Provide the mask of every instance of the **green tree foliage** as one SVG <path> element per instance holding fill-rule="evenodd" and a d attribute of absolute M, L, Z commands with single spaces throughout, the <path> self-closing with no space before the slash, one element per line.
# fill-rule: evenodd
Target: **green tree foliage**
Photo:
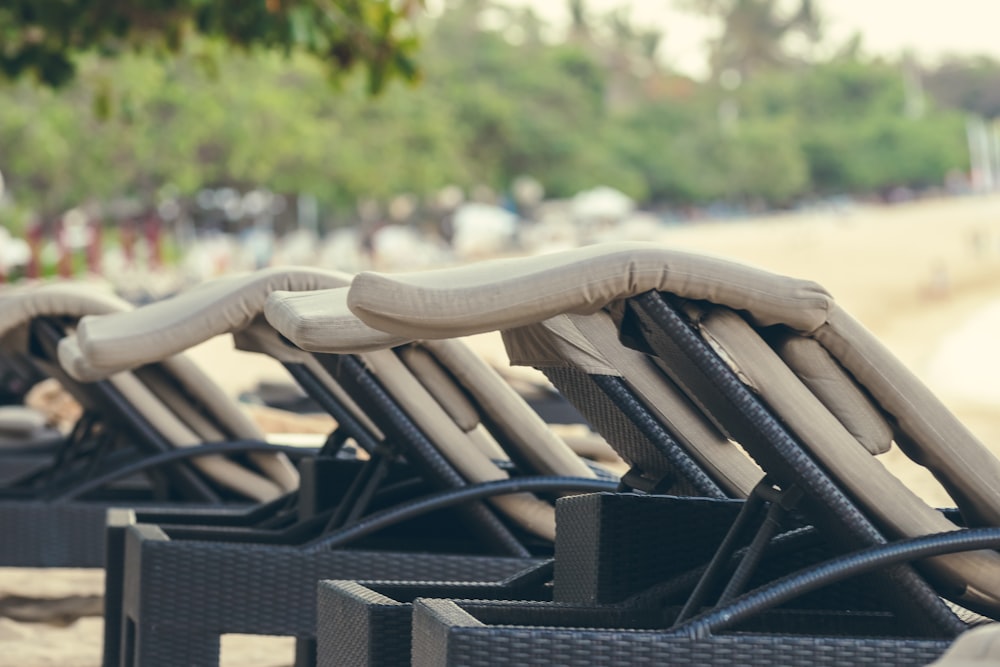
<path fill-rule="evenodd" d="M 530 174 L 541 180 L 551 196 L 566 196 L 601 183 L 621 188 L 634 196 L 643 197 L 648 193 L 637 174 L 611 150 L 609 117 L 604 107 L 606 73 L 596 56 L 575 43 L 549 45 L 535 39 L 512 44 L 504 34 L 517 23 L 472 35 L 468 32 L 470 5 L 464 5 L 440 18 L 427 38 L 422 60 L 428 73 L 424 84 L 435 98 L 453 109 L 461 142 L 467 148 L 469 173 L 456 182 L 482 182 L 501 189 L 519 175 Z"/>
<path fill-rule="evenodd" d="M 306 53 L 323 61 L 332 73 L 339 73 L 361 63 L 369 68 L 372 89 L 380 89 L 386 76 L 397 72 L 412 78 L 415 72 L 412 54 L 415 42 L 406 20 L 423 3 L 382 0 L 137 0 L 118 2 L 108 0 L 9 0 L 0 7 L 0 73 L 12 79 L 30 75 L 47 85 L 62 86 L 76 75 L 78 54 L 94 52 L 112 56 L 135 50 L 177 53 L 194 37 L 210 37 L 246 50 L 262 49 Z"/>
<path fill-rule="evenodd" d="M 951 170 L 968 168 L 963 116 L 948 106 L 962 106 L 964 97 L 944 95 L 942 109 L 932 98 L 920 118 L 907 114 L 905 80 L 898 64 L 868 59 L 852 48 L 827 61 L 762 68 L 729 90 L 678 75 L 652 57 L 659 38 L 647 31 L 628 28 L 621 13 L 607 26 L 591 25 L 581 3 L 570 38 L 557 44 L 543 38 L 540 24 L 530 11 L 500 11 L 485 26 L 481 16 L 490 1 L 454 3 L 450 11 L 421 26 L 420 85 L 390 83 L 374 98 L 360 71 L 331 88 L 329 63 L 302 49 L 233 48 L 232 41 L 189 35 L 170 59 L 127 49 L 113 60 L 91 51 L 74 53 L 75 76 L 56 90 L 23 77 L 0 90 L 0 166 L 16 208 L 51 216 L 82 203 L 127 197 L 152 206 L 165 188 L 189 197 L 205 186 L 264 187 L 287 194 L 312 193 L 325 211 L 347 220 L 358 199 L 387 199 L 403 192 L 426 198 L 450 183 L 468 188 L 483 183 L 502 193 L 522 174 L 539 179 L 549 196 L 567 196 L 601 184 L 617 187 L 650 206 L 696 205 L 721 200 L 782 206 L 816 195 L 847 193 L 869 196 L 896 188 L 940 185 Z M 299 6 L 282 1 L 281 12 Z"/>
<path fill-rule="evenodd" d="M 796 140 L 808 166 L 810 188 L 817 193 L 874 193 L 898 186 L 921 188 L 940 185 L 948 171 L 967 167 L 964 121 L 960 114 L 933 108 L 922 117 L 914 118 L 907 114 L 903 75 L 900 67 L 881 62 L 867 62 L 853 59 L 832 61 L 793 73 L 772 73 L 761 78 L 741 94 L 746 114 L 753 118 L 783 117 L 794 122 Z"/>

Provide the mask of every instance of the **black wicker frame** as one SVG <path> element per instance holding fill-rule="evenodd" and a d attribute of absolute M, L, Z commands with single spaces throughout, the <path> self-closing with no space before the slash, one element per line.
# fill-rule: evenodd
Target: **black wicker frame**
<path fill-rule="evenodd" d="M 711 555 L 689 552 L 699 532 L 673 530 L 668 522 L 635 512 L 642 525 L 627 521 L 631 511 L 604 518 L 600 504 L 588 515 L 560 513 L 551 601 L 477 600 L 475 585 L 464 601 L 454 593 L 415 598 L 406 593 L 417 588 L 342 581 L 320 583 L 320 665 L 382 665 L 400 657 L 409 631 L 411 664 L 424 666 L 554 664 L 593 666 L 627 664 L 687 665 L 722 664 L 759 665 L 925 665 L 938 658 L 975 615 L 947 605 L 910 564 L 926 557 L 964 550 L 1000 547 L 1000 528 L 966 529 L 891 543 L 813 459 L 759 398 L 744 385 L 679 312 L 669 295 L 652 292 L 628 300 L 622 327 L 623 341 L 659 358 L 665 371 L 738 440 L 769 474 L 737 516 L 721 520 L 730 530 L 709 540 L 719 548 Z M 778 560 L 759 549 L 806 534 L 819 538 L 828 561 L 772 570 Z M 763 525 L 778 517 L 790 531 L 772 538 L 774 527 L 746 536 L 744 523 L 760 522 L 764 511 Z M 685 575 L 670 571 L 663 563 L 696 563 L 703 563 Z M 689 501 L 684 518 L 696 517 L 702 500 Z M 704 595 L 712 586 L 725 589 L 715 602 Z M 644 550 L 640 536 L 652 537 L 656 547 Z M 575 497 L 559 504 L 592 502 L 589 497 Z M 679 606 L 675 595 L 682 591 L 688 598 Z M 701 531 L 716 523 L 699 521 Z M 836 582 L 832 596 L 823 586 Z"/>
<path fill-rule="evenodd" d="M 669 301 L 673 297 L 651 291 L 629 301 L 622 335 L 641 348 L 651 351 L 662 360 L 664 370 L 699 401 L 762 466 L 778 487 L 801 494 L 797 505 L 828 538 L 846 551 L 887 543 L 887 539 L 815 461 L 755 393 L 744 384 Z M 888 569 L 879 583 L 892 586 L 896 593 L 886 596 L 897 612 L 931 635 L 953 637 L 966 628 L 926 581 L 907 564 Z"/>
<path fill-rule="evenodd" d="M 31 323 L 31 362 L 49 377 L 56 378 L 84 408 L 84 414 L 71 435 L 49 450 L 44 457 L 32 456 L 33 463 L 20 474 L 11 474 L 0 489 L 0 526 L 11 539 L 0 541 L 0 565 L 12 567 L 102 567 L 105 559 L 104 524 L 109 508 L 130 507 L 149 520 L 202 522 L 217 513 L 219 521 L 231 523 L 261 521 L 260 506 L 224 491 L 190 464 L 195 457 L 214 454 L 238 457 L 252 451 L 282 452 L 296 460 L 317 455 L 317 450 L 276 445 L 260 441 L 230 441 L 180 449 L 171 446 L 109 381 L 82 384 L 69 377 L 56 362 L 56 346 L 65 329 L 65 323 L 55 318 L 40 318 Z M 275 512 L 286 511 L 287 499 L 269 506 Z"/>
<path fill-rule="evenodd" d="M 769 561 L 769 570 L 787 573 L 764 583 L 745 594 L 678 624 L 679 600 L 696 584 L 700 566 L 685 572 L 687 565 L 702 561 L 723 535 L 735 508 L 702 499 L 600 494 L 560 500 L 560 523 L 592 524 L 566 540 L 560 532 L 553 569 L 542 566 L 505 582 L 457 584 L 372 581 L 323 581 L 317 587 L 319 667 L 389 666 L 406 663 L 425 665 L 506 665 L 529 664 L 604 665 L 634 664 L 665 665 L 737 664 L 922 666 L 936 659 L 949 646 L 950 638 L 927 636 L 883 605 L 883 596 L 863 585 L 857 577 L 899 563 L 955 551 L 1000 547 L 1000 528 L 966 530 L 886 544 L 831 559 L 829 546 L 803 559 L 802 544 L 816 545 L 817 532 Z M 692 527 L 692 540 L 674 540 L 666 549 L 661 542 L 635 558 L 632 547 L 644 548 L 635 537 L 619 547 L 607 544 L 623 532 L 613 525 L 623 517 L 638 514 L 642 519 L 665 518 L 666 529 Z M 594 540 L 578 561 L 585 569 L 607 571 L 603 579 L 564 582 L 576 574 L 572 568 L 559 567 L 561 555 L 584 546 Z M 642 588 L 659 589 L 658 595 L 633 594 Z M 649 576 L 663 580 L 647 588 Z M 544 577 L 551 571 L 555 577 L 551 586 Z M 653 565 L 652 555 L 659 554 L 658 567 Z"/>
<path fill-rule="evenodd" d="M 216 664 L 220 631 L 256 634 L 286 634 L 298 637 L 297 664 L 311 664 L 315 635 L 314 588 L 318 579 L 350 576 L 403 578 L 400 562 L 442 559 L 449 569 L 422 569 L 424 579 L 489 580 L 503 577 L 551 553 L 551 545 L 527 540 L 514 532 L 483 500 L 501 491 L 514 492 L 615 489 L 615 481 L 528 477 L 470 487 L 360 361 L 350 356 L 317 355 L 323 365 L 381 427 L 387 438 L 375 447 L 365 468 L 341 495 L 326 499 L 333 504 L 312 503 L 326 511 L 307 536 L 265 529 L 172 522 L 155 525 L 137 524 L 126 513 L 114 519 L 120 524 L 108 530 L 104 665 L 167 665 L 182 657 L 170 655 L 172 639 L 159 640 L 164 627 L 183 626 L 183 633 L 205 635 L 200 648 L 189 642 L 189 649 L 200 655 L 198 664 Z M 442 506 L 455 506 L 458 520 L 450 528 L 436 531 L 450 537 L 443 547 L 435 542 L 396 542 L 388 551 L 367 549 L 365 558 L 356 559 L 350 547 L 397 519 L 429 512 Z M 416 489 L 444 489 L 438 496 L 414 496 L 393 509 L 370 513 L 380 484 L 387 479 L 387 465 L 402 457 L 424 484 Z M 252 599 L 262 605 L 266 599 L 271 618 L 266 621 L 235 610 L 223 601 L 232 597 L 231 581 L 201 575 L 203 570 L 191 567 L 191 557 L 220 569 L 225 563 L 245 576 L 242 607 Z M 168 571 L 171 588 L 188 592 L 188 600 L 159 594 L 160 578 Z M 318 474 L 312 487 L 319 493 L 329 478 Z M 169 558 L 147 555 L 170 552 Z M 205 604 L 206 598 L 219 599 L 219 603 Z M 371 570 L 360 568 L 367 558 Z M 458 571 L 467 564 L 467 575 Z"/>

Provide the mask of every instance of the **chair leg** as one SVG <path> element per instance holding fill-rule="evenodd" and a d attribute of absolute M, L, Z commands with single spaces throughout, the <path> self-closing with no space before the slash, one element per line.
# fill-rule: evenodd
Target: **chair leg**
<path fill-rule="evenodd" d="M 135 514 L 133 510 L 119 509 L 108 510 L 105 537 L 106 544 L 105 557 L 105 594 L 103 654 L 102 667 L 119 667 L 122 660 L 122 629 L 124 618 L 122 600 L 125 566 L 125 536 L 127 527 L 135 523 Z"/>
<path fill-rule="evenodd" d="M 295 658 L 293 667 L 316 667 L 317 661 L 317 641 L 314 639 L 296 639 L 295 646 Z"/>
<path fill-rule="evenodd" d="M 764 485 L 763 481 L 749 497 L 706 569 L 694 590 L 678 615 L 677 623 L 697 613 L 704 604 L 708 603 L 709 597 L 717 592 L 726 583 L 722 581 L 723 573 L 729 561 L 749 527 L 758 521 L 761 513 L 766 508 L 766 499 L 757 491 Z"/>
<path fill-rule="evenodd" d="M 105 667 L 174 667 L 181 665 L 216 667 L 221 655 L 221 633 L 216 623 L 200 623 L 188 610 L 177 610 L 162 601 L 168 590 L 156 582 L 147 587 L 143 584 L 147 570 L 162 569 L 163 554 L 154 549 L 145 549 L 144 545 L 159 546 L 170 543 L 157 525 L 137 523 L 120 527 L 123 537 L 121 575 L 112 578 L 111 586 L 120 586 L 119 601 L 110 608 L 111 614 L 119 616 L 117 622 L 105 615 L 106 632 L 105 643 L 117 645 L 117 662 L 104 661 Z M 156 613 L 149 607 L 156 601 L 165 606 Z M 111 646 L 108 653 L 115 655 L 115 648 Z M 181 588 L 181 594 L 187 597 L 186 592 Z"/>

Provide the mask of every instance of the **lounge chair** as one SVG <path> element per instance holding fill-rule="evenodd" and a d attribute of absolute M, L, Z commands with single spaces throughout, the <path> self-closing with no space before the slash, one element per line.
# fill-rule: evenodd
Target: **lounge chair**
<path fill-rule="evenodd" d="M 79 378 L 92 380 L 152 361 L 222 333 L 232 333 L 241 348 L 268 352 L 289 365 L 308 364 L 312 383 L 330 392 L 315 394 L 320 401 L 349 401 L 344 417 L 363 425 L 348 434 L 359 441 L 371 440 L 367 461 L 305 459 L 317 467 L 304 477 L 317 492 L 304 505 L 301 491 L 289 523 L 243 524 L 185 521 L 137 523 L 128 512 L 116 514 L 110 535 L 104 664 L 211 664 L 219 660 L 219 635 L 229 632 L 298 636 L 300 660 L 307 662 L 315 624 L 314 589 L 321 577 L 367 575 L 410 578 L 497 580 L 544 561 L 555 531 L 552 503 L 527 491 L 615 488 L 616 480 L 603 479 L 563 444 L 488 366 L 457 343 L 400 346 L 356 356 L 306 353 L 291 345 L 258 317 L 268 293 L 275 288 L 293 289 L 307 280 L 344 283 L 342 274 L 303 269 L 275 269 L 213 281 L 166 300 L 126 313 L 86 319 L 58 348 L 63 365 Z M 337 326 L 288 337 L 293 341 L 356 336 L 352 328 L 367 336 L 365 347 L 384 347 L 401 341 L 365 327 L 350 315 Z M 447 515 L 420 519 L 437 506 L 454 506 L 466 496 L 471 500 Z M 509 460 L 528 450 L 525 441 L 533 444 L 531 460 Z M 474 389 L 467 392 L 458 377 L 468 378 Z M 507 492 L 486 505 L 480 499 Z"/>
<path fill-rule="evenodd" d="M 264 437 L 238 406 L 189 360 L 179 355 L 139 370 L 121 373 L 100 382 L 82 383 L 67 374 L 57 359 L 57 344 L 72 332 L 81 316 L 125 311 L 131 306 L 97 286 L 71 283 L 56 283 L 5 291 L 0 300 L 0 343 L 7 354 L 20 355 L 62 386 L 82 406 L 83 414 L 44 463 L 8 477 L 0 494 L 0 529 L 18 538 L 1 542 L 0 563 L 6 566 L 101 567 L 104 559 L 104 526 L 107 509 L 119 505 L 239 508 L 275 499 L 298 485 L 298 475 L 286 455 L 264 441 Z M 232 445 L 228 453 L 194 458 L 188 456 L 206 443 L 224 439 Z M 233 451 L 246 456 L 230 458 Z"/>
<path fill-rule="evenodd" d="M 996 618 L 1000 612 L 1000 558 L 997 554 L 1000 462 L 960 424 L 930 392 L 817 284 L 783 277 L 718 259 L 676 252 L 650 244 L 612 244 L 541 257 L 495 261 L 458 269 L 397 275 L 364 272 L 354 279 L 347 302 L 360 319 L 391 334 L 444 338 L 501 329 L 516 360 L 525 332 L 559 315 L 589 316 L 604 310 L 617 323 L 621 340 L 646 354 L 718 428 L 756 460 L 767 474 L 685 603 L 643 609 L 643 624 L 600 627 L 616 616 L 599 605 L 577 614 L 557 605 L 421 601 L 414 605 L 413 664 L 460 664 L 478 655 L 484 664 L 508 664 L 505 647 L 521 662 L 557 661 L 563 664 L 703 664 L 734 660 L 742 664 L 854 664 L 870 658 L 881 664 L 927 664 L 976 618 Z M 827 553 L 891 566 L 866 574 L 865 587 L 889 626 L 868 617 L 867 627 L 836 627 L 834 620 L 866 608 L 852 596 L 811 616 L 768 614 L 733 631 L 731 623 L 786 598 L 804 581 L 819 581 L 822 568 L 771 586 L 762 593 L 745 593 L 754 571 L 770 562 L 759 557 L 776 521 L 792 526 L 804 517 L 824 540 Z M 958 511 L 943 512 L 928 506 L 875 459 L 887 440 L 860 435 L 859 424 L 869 433 L 885 432 L 918 462 L 926 465 L 952 494 Z M 768 515 L 731 579 L 719 578 L 732 561 L 736 531 L 752 509 Z M 573 572 L 560 568 L 557 543 L 556 586 Z M 518 627 L 518 612 L 532 624 Z M 899 562 L 920 558 L 912 567 Z"/>

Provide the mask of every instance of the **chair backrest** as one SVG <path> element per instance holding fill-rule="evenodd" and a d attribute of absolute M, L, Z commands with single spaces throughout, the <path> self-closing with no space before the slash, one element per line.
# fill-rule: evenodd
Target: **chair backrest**
<path fill-rule="evenodd" d="M 657 489 L 690 495 L 745 497 L 764 475 L 759 468 L 708 419 L 646 355 L 626 347 L 618 340 L 617 326 L 606 312 L 600 311 L 591 315 L 560 315 L 535 324 L 504 331 L 503 336 L 511 363 L 532 366 L 544 371 L 553 381 L 591 420 L 635 471 L 654 481 L 664 478 L 687 481 L 674 489 Z M 643 412 L 627 414 L 592 380 L 605 377 L 619 378 L 641 404 Z M 697 469 L 684 474 L 671 459 L 661 441 L 669 437 L 690 456 Z M 644 433 L 637 424 L 644 419 L 654 420 L 665 430 L 660 439 Z M 708 474 L 715 488 L 694 483 L 700 474 Z"/>
<path fill-rule="evenodd" d="M 885 469 L 871 453 L 883 449 L 884 420 L 907 455 L 929 468 L 949 491 L 969 522 L 1000 525 L 1000 462 L 901 363 L 815 283 L 781 276 L 721 259 L 673 251 L 654 244 L 609 244 L 545 256 L 485 262 L 470 267 L 392 276 L 365 271 L 353 280 L 347 305 L 364 321 L 391 334 L 451 337 L 531 325 L 565 313 L 586 315 L 605 309 L 621 323 L 630 300 L 658 292 L 692 305 L 690 314 L 719 357 L 730 362 L 744 380 L 789 424 L 804 446 L 845 489 L 853 501 L 889 536 L 912 536 L 957 529 L 956 525 L 925 503 Z M 961 604 L 994 613 L 1000 610 L 1000 554 L 977 552 L 931 559 L 925 569 Z M 804 338 L 812 356 L 809 373 L 826 366 L 839 372 L 806 381 L 796 373 L 800 360 L 785 361 L 764 339 L 773 331 Z M 699 314 L 695 306 L 704 303 L 718 305 Z M 660 357 L 657 363 L 666 370 L 673 360 Z M 788 360 L 793 358 L 786 345 L 778 345 Z M 698 393 L 683 389 L 697 405 Z M 726 419 L 715 419 L 724 430 Z"/>
<path fill-rule="evenodd" d="M 914 377 L 899 373 L 900 368 L 884 349 L 864 351 L 874 341 L 858 327 L 849 333 L 854 345 L 839 337 L 840 352 L 851 351 L 846 361 L 863 372 L 843 379 L 847 365 L 819 342 L 818 331 L 833 335 L 826 325 L 809 334 L 799 334 L 781 326 L 777 332 L 760 332 L 740 314 L 726 307 L 689 304 L 685 310 L 705 338 L 710 341 L 798 438 L 805 450 L 818 461 L 875 523 L 890 537 L 912 537 L 957 529 L 954 523 L 919 497 L 873 456 L 886 450 L 892 437 L 918 462 L 932 470 L 949 490 L 967 520 L 975 525 L 998 525 L 988 514 L 991 505 L 988 495 L 975 492 L 982 475 L 996 474 L 996 464 L 988 458 L 981 460 L 978 442 L 948 413 L 935 413 L 938 404 Z M 1000 555 L 982 551 L 951 555 L 934 560 L 929 570 L 942 580 L 963 583 L 964 591 L 955 598 L 973 609 L 996 613 L 999 608 L 997 595 Z M 853 432 L 860 423 L 884 418 L 889 437 L 859 439 Z M 983 468 L 964 485 L 952 477 L 962 458 L 976 460 Z M 912 429 L 917 409 L 932 417 L 920 416 L 919 430 Z M 886 380 L 888 375 L 895 383 L 879 385 L 864 379 Z M 855 410 L 848 406 L 869 403 L 866 409 Z M 796 371 L 807 367 L 808 381 Z M 941 440 L 943 433 L 950 433 L 951 441 Z M 854 419 L 842 418 L 847 409 Z M 776 334 L 773 348 L 768 334 Z M 840 310 L 836 319 L 848 317 Z M 879 369 L 862 367 L 874 363 Z M 885 400 L 898 409 L 891 411 Z"/>
<path fill-rule="evenodd" d="M 411 340 L 408 336 L 389 337 L 362 324 L 346 307 L 346 288 L 308 293 L 279 292 L 272 294 L 264 311 L 270 323 L 293 343 L 318 354 L 343 354 L 366 349 L 357 355 L 441 453 L 470 484 L 509 478 L 504 466 L 496 464 L 510 458 L 523 465 L 531 474 L 594 478 L 594 472 L 544 422 L 497 372 L 460 341 L 405 342 Z M 533 534 L 551 540 L 555 533 L 554 507 L 530 493 L 493 498 L 490 502 L 509 518 Z"/>
<path fill-rule="evenodd" d="M 290 294 L 347 285 L 352 277 L 348 274 L 309 267 L 275 267 L 253 272 L 234 274 L 206 282 L 168 298 L 125 313 L 82 319 L 76 333 L 59 344 L 59 360 L 72 376 L 82 381 L 106 378 L 119 371 L 169 359 L 174 355 L 216 336 L 232 334 L 236 349 L 265 354 L 285 365 L 301 381 L 307 378 L 313 390 L 325 395 L 315 397 L 328 407 L 333 403 L 359 422 L 359 428 L 377 440 L 382 438 L 378 428 L 312 355 L 282 339 L 263 317 L 264 302 L 272 292 L 286 290 Z M 266 461 L 271 455 L 254 454 Z"/>
<path fill-rule="evenodd" d="M 335 400 L 346 406 L 377 440 L 383 437 L 380 429 L 311 352 L 306 352 L 314 338 L 336 340 L 342 332 L 351 339 L 363 334 L 370 349 L 359 358 L 424 434 L 468 482 L 504 479 L 509 475 L 493 458 L 507 456 L 495 437 L 504 439 L 504 445 L 521 443 L 520 455 L 532 461 L 540 473 L 593 478 L 593 472 L 543 425 L 541 421 L 494 371 L 458 343 L 444 342 L 427 346 L 405 345 L 395 350 L 381 349 L 400 341 L 365 326 L 356 317 L 330 318 L 326 308 L 309 311 L 309 327 L 295 324 L 282 330 L 283 337 L 260 317 L 268 298 L 286 304 L 309 304 L 302 297 L 317 289 L 348 285 L 350 277 L 336 272 L 292 267 L 271 269 L 214 280 L 164 300 L 131 311 L 81 319 L 75 335 L 60 342 L 59 353 L 63 365 L 78 379 L 116 378 L 115 373 L 128 368 L 145 368 L 147 364 L 176 365 L 178 352 L 214 336 L 229 333 L 241 349 L 267 353 L 284 362 L 304 364 Z M 553 506 L 528 493 L 498 497 L 492 502 L 533 534 L 552 540 L 555 528 Z M 171 404 L 180 404 L 176 395 L 168 395 Z M 289 340 L 302 346 L 289 346 Z"/>
<path fill-rule="evenodd" d="M 171 446 L 180 447 L 227 439 L 262 439 L 263 435 L 249 419 L 214 382 L 183 356 L 175 356 L 139 370 L 119 372 L 108 377 L 106 383 Z M 96 285 L 73 283 L 54 283 L 5 292 L 0 310 L 0 340 L 6 349 L 15 349 L 34 356 L 46 354 L 44 346 L 31 344 L 33 323 L 43 319 L 58 327 L 62 342 L 73 333 L 81 318 L 125 314 L 131 311 L 131 305 Z M 253 461 L 260 470 L 254 470 L 222 456 L 200 457 L 192 463 L 219 486 L 251 499 L 264 501 L 272 499 L 297 485 L 297 474 L 284 455 L 265 454 Z M 60 374 L 60 381 L 76 385 L 72 393 L 85 398 L 90 390 L 65 370 L 59 360 L 53 356 L 39 361 Z M 119 415 L 109 417 L 109 423 L 124 423 Z"/>
<path fill-rule="evenodd" d="M 204 282 L 173 296 L 133 309 L 122 310 L 99 317 L 81 317 L 75 336 L 60 346 L 79 349 L 73 351 L 68 367 L 82 379 L 88 379 L 87 371 L 104 378 L 111 372 L 130 369 L 180 353 L 215 336 L 239 332 L 252 324 L 262 313 L 267 298 L 272 292 L 280 290 L 302 291 L 340 287 L 349 284 L 351 276 L 343 273 L 303 267 L 274 267 L 254 272 L 234 274 Z"/>

